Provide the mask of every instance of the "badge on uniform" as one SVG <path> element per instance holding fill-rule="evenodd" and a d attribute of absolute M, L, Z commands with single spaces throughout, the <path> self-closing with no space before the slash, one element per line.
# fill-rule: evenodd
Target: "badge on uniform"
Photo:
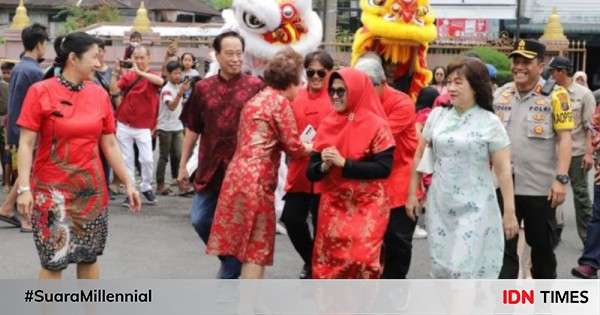
<path fill-rule="evenodd" d="M 540 93 L 542 90 L 542 85 L 538 84 L 535 89 L 535 93 L 540 94 Z"/>
<path fill-rule="evenodd" d="M 540 125 L 536 125 L 534 128 L 534 133 L 537 135 L 541 135 L 544 131 L 544 127 Z"/>
<path fill-rule="evenodd" d="M 558 96 L 558 98 L 561 104 L 561 108 L 563 111 L 567 111 L 570 109 L 569 98 L 567 94 L 565 93 L 559 93 Z"/>
<path fill-rule="evenodd" d="M 546 105 L 546 101 L 545 98 L 541 98 L 535 101 L 536 105 L 538 105 L 542 106 Z"/>
<path fill-rule="evenodd" d="M 541 114 L 535 114 L 533 115 L 533 119 L 538 122 L 545 121 L 546 117 L 546 115 L 539 113 Z"/>

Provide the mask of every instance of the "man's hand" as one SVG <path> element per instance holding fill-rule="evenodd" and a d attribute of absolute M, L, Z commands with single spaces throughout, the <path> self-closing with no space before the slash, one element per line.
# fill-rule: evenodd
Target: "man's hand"
<path fill-rule="evenodd" d="M 409 194 L 406 204 L 405 209 L 407 216 L 411 219 L 416 222 L 421 211 L 421 206 L 419 201 L 415 194 Z"/>
<path fill-rule="evenodd" d="M 190 183 L 189 179 L 189 175 L 186 167 L 184 166 L 179 168 L 178 177 L 177 175 L 177 180 L 179 187 L 180 191 L 184 192 L 189 190 Z"/>
<path fill-rule="evenodd" d="M 559 182 L 555 180 L 552 185 L 551 189 L 548 196 L 548 199 L 551 203 L 551 208 L 555 208 L 560 205 L 565 201 L 566 192 L 566 188 L 565 185 L 564 185 Z"/>
<path fill-rule="evenodd" d="M 510 211 L 509 211 L 507 209 L 503 210 L 505 211 L 503 217 L 503 226 L 505 237 L 508 240 L 514 238 L 519 232 L 520 227 L 519 226 L 516 216 L 514 214 L 514 210 Z M 508 215 L 509 212 L 511 213 L 511 215 Z"/>

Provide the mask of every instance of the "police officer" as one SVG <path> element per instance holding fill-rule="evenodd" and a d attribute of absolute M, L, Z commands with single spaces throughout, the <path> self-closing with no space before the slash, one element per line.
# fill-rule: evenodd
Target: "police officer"
<path fill-rule="evenodd" d="M 556 207 L 564 202 L 569 178 L 568 174 L 571 157 L 571 131 L 574 127 L 573 115 L 568 95 L 565 89 L 557 85 L 546 85 L 541 77 L 544 67 L 545 46 L 534 40 L 519 40 L 511 54 L 513 81 L 498 89 L 495 94 L 494 105 L 497 114 L 505 125 L 511 141 L 511 152 L 515 190 L 515 202 L 517 218 L 524 223 L 526 241 L 531 248 L 532 278 L 543 279 L 556 278 L 557 263 L 554 250 L 557 243 L 556 226 Z M 504 262 L 499 278 L 517 278 L 519 269 L 519 259 L 517 253 L 517 237 L 506 241 Z"/>
<path fill-rule="evenodd" d="M 576 83 L 573 79 L 573 68 L 570 60 L 566 57 L 558 56 L 553 59 L 549 65 L 551 77 L 562 87 L 568 92 L 573 111 L 575 126 L 572 132 L 572 157 L 570 165 L 569 174 L 573 191 L 578 236 L 585 245 L 587 223 L 590 219 L 592 211 L 592 207 L 588 189 L 588 182 L 587 178 L 588 172 L 593 167 L 593 148 L 591 142 L 591 131 L 588 127 L 590 124 L 596 107 L 596 103 L 592 92 L 587 88 Z M 561 207 L 559 207 L 557 220 L 561 223 L 563 222 Z M 562 229 L 559 225 L 559 237 Z"/>

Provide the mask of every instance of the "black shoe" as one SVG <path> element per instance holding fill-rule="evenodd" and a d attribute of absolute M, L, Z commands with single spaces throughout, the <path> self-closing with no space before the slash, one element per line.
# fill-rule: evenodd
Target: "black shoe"
<path fill-rule="evenodd" d="M 560 244 L 562 240 L 562 236 L 563 226 L 560 226 L 556 228 L 556 243 L 555 248 Z"/>
<path fill-rule="evenodd" d="M 149 190 L 141 193 L 145 197 L 146 201 L 147 204 L 154 205 L 157 203 L 155 194 L 154 193 L 152 190 Z"/>
<path fill-rule="evenodd" d="M 124 207 L 129 208 L 130 204 L 128 197 L 126 197 L 121 204 Z"/>
<path fill-rule="evenodd" d="M 21 226 L 21 222 L 17 219 L 15 215 L 14 215 L 11 217 L 0 215 L 0 221 L 2 221 L 12 225 L 18 228 L 22 227 Z"/>
<path fill-rule="evenodd" d="M 311 279 L 312 277 L 311 271 L 311 267 L 305 264 L 300 274 L 299 279 Z"/>

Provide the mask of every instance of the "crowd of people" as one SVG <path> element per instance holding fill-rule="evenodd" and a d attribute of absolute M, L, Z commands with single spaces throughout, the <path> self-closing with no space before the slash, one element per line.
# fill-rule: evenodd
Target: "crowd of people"
<path fill-rule="evenodd" d="M 145 204 L 157 204 L 157 195 L 171 195 L 173 186 L 166 179 L 167 164 L 181 194 L 192 192 L 190 215 L 192 226 L 206 246 L 206 253 L 220 258 L 219 279 L 263 279 L 266 267 L 273 264 L 277 219 L 275 193 L 279 180 L 286 194 L 280 221 L 303 262 L 301 279 L 404 279 L 410 269 L 413 237 L 428 236 L 433 278 L 519 278 L 518 236 L 521 229 L 531 250 L 530 272 L 533 279 L 557 278 L 556 247 L 561 238 L 562 205 L 570 182 L 573 189 L 578 234 L 585 247 L 573 274 L 582 278 L 595 278 L 600 267 L 600 203 L 592 203 L 588 191 L 587 173 L 598 163 L 600 140 L 600 115 L 584 74 L 576 73 L 569 59 L 556 56 L 547 67 L 548 78 L 543 79 L 545 46 L 534 40 L 519 40 L 511 54 L 513 81 L 496 88 L 494 67 L 473 56 L 460 56 L 445 67 L 435 67 L 431 85 L 422 89 L 415 100 L 395 88 L 388 71 L 393 68 L 374 53 L 364 54 L 353 67 L 336 67 L 332 56 L 321 50 L 302 56 L 291 49 L 282 49 L 271 59 L 260 78 L 243 72 L 245 41 L 238 33 L 229 31 L 216 36 L 212 45 L 219 73 L 203 78 L 195 68 L 196 57 L 188 52 L 178 56 L 170 46 L 160 72 L 150 69 L 150 54 L 139 33 L 133 33 L 123 59 L 111 66 L 104 61 L 104 41 L 80 31 L 54 39 L 56 58 L 51 68 L 42 71 L 38 62 L 45 54 L 48 37 L 45 26 L 34 24 L 22 30 L 24 52 L 19 63 L 3 63 L 0 87 L 1 114 L 6 114 L 2 164 L 7 196 L 0 210 L 0 219 L 21 228 L 21 232 L 32 232 L 41 265 L 40 279 L 57 279 L 69 264 L 77 264 L 77 278 L 99 278 L 98 258 L 103 252 L 108 233 L 108 201 L 122 188 L 126 196 L 122 203 L 135 213 Z M 278 173 L 284 152 L 288 172 L 282 183 Z M 196 155 L 197 167 L 191 174 L 187 164 Z M 600 197 L 600 186 L 594 185 L 594 195 Z M 135 176 L 141 179 L 138 193 Z M 159 158 L 153 161 L 156 146 Z"/>

